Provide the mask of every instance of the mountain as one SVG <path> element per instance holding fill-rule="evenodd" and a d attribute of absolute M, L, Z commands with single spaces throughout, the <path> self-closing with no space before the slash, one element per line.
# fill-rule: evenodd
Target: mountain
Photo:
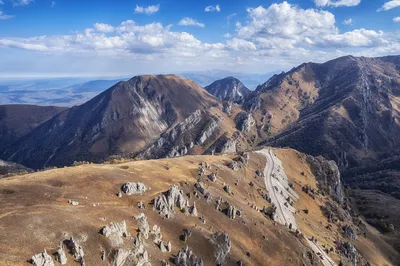
<path fill-rule="evenodd" d="M 19 175 L 25 173 L 32 172 L 32 170 L 23 166 L 23 165 L 18 164 L 11 162 L 0 160 L 0 178 L 5 177 L 7 177 L 11 175 Z"/>
<path fill-rule="evenodd" d="M 0 153 L 7 147 L 12 146 L 15 141 L 29 133 L 38 126 L 65 109 L 61 107 L 47 106 L 21 105 L 0 105 Z"/>
<path fill-rule="evenodd" d="M 125 82 L 120 82 L 84 104 L 67 109 L 41 125 L 25 137 L 21 139 L 1 156 L 2 158 L 14 161 L 32 168 L 40 168 L 50 165 L 68 165 L 75 161 L 102 161 L 109 156 L 115 154 L 137 153 L 160 137 L 163 132 L 179 123 L 191 114 L 197 110 L 203 110 L 217 104 L 217 100 L 194 82 L 174 75 L 160 75 L 158 76 L 137 76 Z"/>
<path fill-rule="evenodd" d="M 386 233 L 392 244 L 400 250 L 399 236 L 400 231 L 387 228 L 400 228 L 399 217 L 400 196 L 397 192 L 400 188 L 400 173 L 397 166 L 400 142 L 400 56 L 373 58 L 346 56 L 322 64 L 310 63 L 303 64 L 287 72 L 274 76 L 249 96 L 244 104 L 244 109 L 252 113 L 257 122 L 258 133 L 261 140 L 260 144 L 281 147 L 291 147 L 311 155 L 320 155 L 335 160 L 341 170 L 344 182 L 354 190 L 349 192 L 353 195 L 360 212 L 370 222 Z M 390 204 L 391 208 L 381 208 Z"/>
<path fill-rule="evenodd" d="M 209 85 L 205 87 L 208 92 L 215 96 L 219 99 L 223 101 L 229 101 L 237 103 L 241 103 L 244 99 L 251 91 L 246 87 L 244 85 L 241 81 L 233 77 L 226 77 L 226 78 L 215 81 Z"/>
<path fill-rule="evenodd" d="M 192 80 L 201 86 L 206 86 L 217 80 L 222 79 L 226 77 L 231 76 L 235 77 L 241 80 L 245 85 L 245 86 L 251 90 L 254 90 L 259 84 L 263 83 L 267 79 L 271 77 L 276 72 L 264 73 L 266 74 L 248 73 L 235 72 L 220 70 L 209 70 L 205 71 L 198 71 L 186 72 L 178 73 L 178 75 Z"/>
<path fill-rule="evenodd" d="M 335 164 L 288 149 L 264 149 L 257 152 L 219 156 L 184 156 L 179 158 L 142 161 L 130 161 L 120 164 L 90 164 L 49 170 L 0 180 L 0 227 L 7 230 L 0 230 L 0 265 L 26 265 L 31 258 L 38 260 L 45 258 L 48 262 L 62 259 L 66 265 L 151 265 L 262 265 L 352 265 L 356 262 L 361 265 L 398 265 L 399 254 L 381 240 L 381 235 L 356 217 L 352 217 L 347 207 L 342 208 L 328 192 L 329 186 L 339 182 Z M 267 180 L 275 182 L 276 188 L 268 184 Z M 188 258 L 199 264 L 187 264 Z M 269 166 L 272 159 L 275 163 L 271 171 Z M 286 218 L 292 222 L 286 224 L 281 220 Z"/>

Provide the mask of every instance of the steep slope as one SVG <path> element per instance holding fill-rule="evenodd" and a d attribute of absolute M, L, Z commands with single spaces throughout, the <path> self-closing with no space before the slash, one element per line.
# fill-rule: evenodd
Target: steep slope
<path fill-rule="evenodd" d="M 266 159 L 255 152 L 240 156 L 185 156 L 180 158 L 130 162 L 112 165 L 97 165 L 91 164 L 52 170 L 0 180 L 0 226 L 8 229 L 0 231 L 0 265 L 24 265 L 33 255 L 45 251 L 54 260 L 54 253 L 64 252 L 68 265 L 79 265 L 79 261 L 84 261 L 86 265 L 137 265 L 130 261 L 136 257 L 155 265 L 167 265 L 160 262 L 165 260 L 171 265 L 177 265 L 178 252 L 187 246 L 197 258 L 201 258 L 204 265 L 216 265 L 218 261 L 224 265 L 236 265 L 239 261 L 245 265 L 324 265 L 318 255 L 312 251 L 306 239 L 295 231 L 272 220 L 260 210 L 272 208 L 263 178 L 255 173 L 266 166 Z M 316 187 L 316 180 L 307 163 L 294 150 L 274 150 L 282 160 L 288 159 L 288 176 L 295 181 L 294 188 L 300 194 L 299 203 L 310 207 L 310 214 L 296 214 L 296 219 L 304 219 L 304 226 L 319 228 L 328 224 L 327 218 L 322 215 L 318 205 L 330 198 L 317 193 L 315 201 L 300 189 L 305 184 L 311 184 Z M 338 224 L 334 224 L 331 230 L 325 229 L 317 237 L 319 242 L 329 247 L 335 247 L 334 240 L 345 240 Z M 360 239 L 378 255 L 370 257 L 373 265 L 391 264 L 387 256 L 393 250 L 384 250 L 370 241 L 370 236 Z M 145 185 L 139 191 L 131 190 L 132 195 L 120 192 L 126 182 L 140 182 Z M 162 209 L 171 215 L 164 216 L 160 210 L 163 196 L 173 204 L 171 209 Z M 335 263 L 339 263 L 339 250 L 330 253 Z M 299 171 L 306 171 L 306 176 L 300 175 Z M 356 257 L 366 263 L 360 254 Z M 215 182 L 211 181 L 213 173 L 216 178 Z M 231 170 L 233 163 L 238 167 Z"/>
<path fill-rule="evenodd" d="M 276 76 L 258 88 L 248 99 L 245 104 L 245 109 L 252 111 L 257 123 L 259 135 L 267 139 L 260 143 L 281 147 L 288 146 L 313 155 L 322 155 L 336 161 L 341 170 L 344 182 L 354 189 L 351 193 L 357 203 L 354 207 L 370 222 L 387 235 L 390 242 L 400 251 L 398 223 L 398 208 L 380 208 L 390 202 L 390 206 L 400 206 L 400 196 L 395 192 L 399 187 L 398 157 L 400 144 L 400 56 L 370 58 L 346 56 L 322 64 L 308 63 Z"/>
<path fill-rule="evenodd" d="M 275 77 L 258 89 L 256 94 L 247 104 L 247 108 L 254 109 L 262 117 L 260 121 L 263 129 L 277 135 L 266 142 L 276 145 L 287 145 L 308 153 L 316 155 L 321 154 L 338 162 L 339 166 L 343 169 L 360 166 L 365 159 L 376 160 L 380 154 L 399 147 L 400 141 L 400 119 L 399 115 L 400 105 L 400 76 L 399 65 L 395 65 L 384 58 L 357 58 L 348 56 L 321 64 L 307 63 L 287 73 Z M 263 117 L 262 111 L 266 113 Z"/>
<path fill-rule="evenodd" d="M 50 106 L 19 105 L 0 105 L 0 154 L 7 146 L 11 146 L 15 141 L 31 132 L 35 128 L 66 108 Z"/>
<path fill-rule="evenodd" d="M 14 175 L 19 174 L 31 172 L 32 170 L 25 167 L 19 164 L 14 163 L 1 160 L 0 161 L 0 178 L 5 177 L 10 175 Z"/>
<path fill-rule="evenodd" d="M 172 75 L 160 75 L 158 76 L 137 76 L 126 82 L 120 82 L 81 106 L 73 107 L 59 114 L 40 126 L 24 138 L 20 140 L 2 155 L 2 158 L 21 163 L 29 167 L 36 168 L 52 165 L 68 165 L 75 161 L 101 161 L 113 154 L 126 153 L 136 153 L 155 140 L 166 130 L 180 122 L 195 111 L 205 109 L 216 104 L 217 100 L 192 81 Z"/>
<path fill-rule="evenodd" d="M 215 81 L 209 85 L 205 87 L 208 92 L 215 96 L 219 99 L 223 101 L 229 101 L 237 103 L 242 103 L 244 99 L 251 91 L 239 80 L 233 77 L 228 77 L 226 78 Z"/>

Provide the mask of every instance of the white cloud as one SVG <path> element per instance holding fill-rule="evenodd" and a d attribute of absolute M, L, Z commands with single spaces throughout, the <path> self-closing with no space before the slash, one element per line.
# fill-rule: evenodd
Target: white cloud
<path fill-rule="evenodd" d="M 348 6 L 346 7 L 356 6 L 360 4 L 361 0 L 314 0 L 315 4 L 318 6 L 329 6 L 333 7 Z"/>
<path fill-rule="evenodd" d="M 344 20 L 343 23 L 345 25 L 352 25 L 353 21 L 350 17 L 349 19 Z"/>
<path fill-rule="evenodd" d="M 239 23 L 237 29 L 239 36 L 247 38 L 266 38 L 277 37 L 291 39 L 297 39 L 302 42 L 304 37 L 314 37 L 326 34 L 335 33 L 338 31 L 335 25 L 335 19 L 334 15 L 327 11 L 310 9 L 301 9 L 294 5 L 289 4 L 286 1 L 280 4 L 273 4 L 267 8 L 260 6 L 256 8 L 249 8 L 247 11 L 251 21 L 242 27 Z"/>
<path fill-rule="evenodd" d="M 81 30 L 69 35 L 58 35 L 36 36 L 29 38 L 12 38 L 0 37 L 0 55 L 5 63 L 16 59 L 5 60 L 2 47 L 35 51 L 36 60 L 19 62 L 17 67 L 29 66 L 35 62 L 42 62 L 42 57 L 52 61 L 61 58 L 69 62 L 74 58 L 80 62 L 72 65 L 87 65 L 94 60 L 93 69 L 99 69 L 102 65 L 105 69 L 115 71 L 116 67 L 125 71 L 146 71 L 161 72 L 166 69 L 171 72 L 180 69 L 212 69 L 237 67 L 247 71 L 272 70 L 279 68 L 290 68 L 305 61 L 321 62 L 345 54 L 376 56 L 400 53 L 400 37 L 394 33 L 364 29 L 340 32 L 333 13 L 319 9 L 303 9 L 298 6 L 283 2 L 279 4 L 273 4 L 267 7 L 248 8 L 247 13 L 248 17 L 241 23 L 237 21 L 235 35 L 231 32 L 224 35 L 227 39 L 222 42 L 207 43 L 184 31 L 174 31 L 172 25 L 164 25 L 160 23 L 141 24 L 128 20 L 116 25 L 97 23 L 91 28 Z M 205 27 L 203 24 L 191 18 L 183 18 L 179 24 Z M 4 64 L 0 64 L 0 71 L 5 69 Z M 103 63 L 97 64 L 101 57 Z M 54 65 L 48 61 L 49 65 Z"/>
<path fill-rule="evenodd" d="M 186 18 L 181 19 L 178 24 L 182 26 L 195 26 L 204 28 L 206 26 L 202 23 L 201 23 L 194 19 L 189 17 L 184 17 Z"/>
<path fill-rule="evenodd" d="M 149 14 L 147 15 L 153 14 L 159 11 L 160 7 L 160 5 L 158 4 L 156 5 L 152 5 L 145 7 L 136 5 L 135 12 L 136 13 L 140 13 Z"/>
<path fill-rule="evenodd" d="M 5 20 L 10 19 L 14 17 L 13 15 L 8 15 L 4 13 L 4 12 L 0 10 L 0 20 Z"/>
<path fill-rule="evenodd" d="M 33 0 L 14 0 L 13 2 L 13 6 L 26 6 L 35 1 Z"/>
<path fill-rule="evenodd" d="M 396 22 L 400 22 L 400 17 L 397 17 L 393 18 L 393 21 Z"/>
<path fill-rule="evenodd" d="M 94 24 L 94 26 L 95 30 L 99 32 L 110 33 L 114 31 L 114 27 L 108 24 L 102 23 L 98 23 Z"/>
<path fill-rule="evenodd" d="M 378 12 L 383 11 L 391 10 L 392 9 L 400 6 L 400 0 L 391 0 L 393 1 L 389 1 L 385 3 L 382 7 L 377 10 Z"/>
<path fill-rule="evenodd" d="M 249 41 L 243 40 L 244 39 L 233 38 L 232 40 L 228 40 L 227 43 L 227 47 L 236 51 L 245 51 L 256 50 L 257 48 L 255 44 Z"/>
<path fill-rule="evenodd" d="M 0 4 L 4 5 L 3 4 L 5 3 L 1 0 L 0 0 Z"/>
<path fill-rule="evenodd" d="M 56 3 L 57 2 L 53 1 L 52 0 L 51 7 L 55 7 Z"/>
<path fill-rule="evenodd" d="M 215 5 L 217 6 L 208 6 L 205 8 L 205 12 L 220 12 L 221 10 L 219 5 Z"/>

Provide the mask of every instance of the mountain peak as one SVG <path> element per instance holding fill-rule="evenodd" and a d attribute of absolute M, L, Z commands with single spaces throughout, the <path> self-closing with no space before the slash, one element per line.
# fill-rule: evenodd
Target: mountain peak
<path fill-rule="evenodd" d="M 251 92 L 239 79 L 230 76 L 216 81 L 205 87 L 207 91 L 221 100 L 226 101 L 230 101 L 234 102 L 239 103 L 243 102 L 244 98 Z"/>

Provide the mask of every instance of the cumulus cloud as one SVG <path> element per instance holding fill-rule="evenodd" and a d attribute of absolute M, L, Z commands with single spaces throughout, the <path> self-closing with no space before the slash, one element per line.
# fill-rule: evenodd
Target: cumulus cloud
<path fill-rule="evenodd" d="M 391 10 L 392 9 L 400 6 L 400 0 L 391 0 L 393 1 L 389 1 L 385 3 L 382 7 L 377 10 L 378 12 L 383 11 Z"/>
<path fill-rule="evenodd" d="M 0 4 L 4 5 L 3 4 L 5 3 L 1 0 L 0 0 Z"/>
<path fill-rule="evenodd" d="M 353 20 L 350 18 L 343 21 L 344 26 L 345 25 L 352 25 L 353 24 Z"/>
<path fill-rule="evenodd" d="M 318 6 L 323 6 L 321 7 L 327 6 L 336 7 L 345 6 L 349 7 L 352 6 L 356 6 L 360 4 L 361 0 L 314 0 L 315 4 Z"/>
<path fill-rule="evenodd" d="M 153 14 L 158 12 L 160 8 L 160 5 L 158 4 L 156 5 L 152 5 L 145 7 L 136 5 L 135 12 L 136 13 L 140 13 L 149 14 L 147 15 Z"/>
<path fill-rule="evenodd" d="M 33 0 L 14 0 L 13 2 L 13 6 L 26 6 L 35 1 Z"/>
<path fill-rule="evenodd" d="M 400 17 L 397 17 L 393 18 L 393 21 L 396 22 L 400 22 Z"/>
<path fill-rule="evenodd" d="M 182 26 L 195 26 L 203 28 L 206 26 L 202 23 L 201 23 L 194 19 L 189 17 L 185 17 L 180 20 L 178 24 Z"/>
<path fill-rule="evenodd" d="M 0 20 L 5 20 L 10 19 L 14 17 L 13 15 L 8 15 L 4 13 L 4 12 L 0 10 Z"/>
<path fill-rule="evenodd" d="M 147 24 L 139 24 L 132 20 L 126 20 L 116 26 L 98 22 L 90 28 L 66 35 L 57 35 L 37 36 L 29 38 L 12 38 L 0 37 L 0 49 L 3 47 L 36 51 L 35 55 L 39 54 L 54 58 L 58 56 L 85 58 L 90 56 L 94 58 L 104 58 L 106 67 L 110 61 L 138 62 L 142 65 L 147 65 L 148 69 L 160 69 L 168 64 L 168 70 L 172 65 L 183 68 L 223 68 L 243 65 L 246 70 L 252 68 L 258 70 L 268 64 L 275 67 L 279 66 L 292 67 L 304 61 L 314 61 L 321 62 L 344 54 L 365 55 L 369 56 L 400 53 L 400 38 L 394 33 L 364 29 L 341 32 L 332 13 L 319 9 L 303 9 L 296 5 L 292 5 L 286 2 L 265 7 L 247 8 L 247 18 L 235 24 L 235 32 L 225 33 L 226 39 L 222 42 L 204 42 L 187 32 L 175 30 L 171 25 L 165 25 L 155 22 Z M 205 27 L 203 23 L 188 17 L 180 21 L 178 25 Z"/>
<path fill-rule="evenodd" d="M 221 10 L 219 5 L 215 5 L 217 6 L 208 6 L 205 8 L 205 12 L 220 12 Z"/>
<path fill-rule="evenodd" d="M 99 32 L 110 33 L 114 31 L 114 27 L 108 24 L 102 23 L 98 23 L 94 24 L 94 26 L 95 30 Z"/>

